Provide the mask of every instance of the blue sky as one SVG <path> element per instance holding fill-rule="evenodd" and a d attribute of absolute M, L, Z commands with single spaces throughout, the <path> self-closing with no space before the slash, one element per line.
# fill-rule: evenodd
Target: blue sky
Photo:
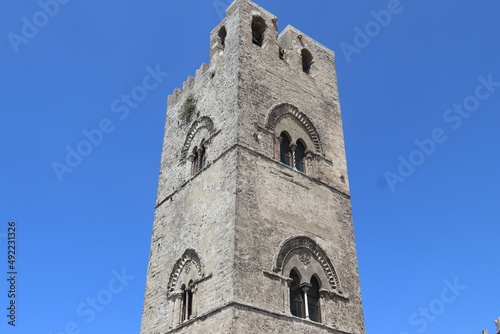
<path fill-rule="evenodd" d="M 7 280 L 0 279 L 0 326 L 1 333 L 132 333 L 139 331 L 165 116 L 166 97 L 203 63 L 208 61 L 209 33 L 221 19 L 229 0 L 185 1 L 75 1 L 30 0 L 20 2 L 4 1 L 0 6 L 1 121 L 0 210 L 0 277 L 7 277 L 7 222 L 17 222 L 17 327 L 7 325 Z M 347 153 L 367 333 L 399 334 L 478 333 L 484 328 L 494 332 L 493 320 L 500 315 L 498 280 L 499 199 L 500 87 L 500 2 L 490 0 L 433 2 L 420 0 L 324 1 L 262 0 L 257 3 L 278 16 L 280 29 L 290 24 L 335 51 Z M 79 158 L 74 156 L 73 150 L 85 153 Z M 132 93 L 138 100 L 127 100 Z"/>

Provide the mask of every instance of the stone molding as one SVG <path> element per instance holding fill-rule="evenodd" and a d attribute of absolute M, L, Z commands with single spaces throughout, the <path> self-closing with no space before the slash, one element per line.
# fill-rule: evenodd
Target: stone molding
<path fill-rule="evenodd" d="M 329 282 L 330 288 L 337 293 L 341 295 L 340 286 L 340 282 L 338 276 L 332 263 L 326 254 L 316 242 L 309 238 L 304 236 L 298 236 L 287 239 L 282 245 L 279 253 L 276 259 L 273 271 L 276 273 L 280 273 L 283 269 L 290 254 L 296 250 L 302 249 L 306 252 L 309 252 L 314 259 L 320 263 L 324 270 Z"/>
<path fill-rule="evenodd" d="M 203 266 L 199 257 L 195 250 L 191 249 L 187 249 L 181 257 L 176 263 L 170 275 L 169 281 L 167 287 L 167 298 L 174 294 L 177 289 L 178 280 L 182 272 L 189 262 L 190 264 L 188 269 L 192 270 L 196 269 L 199 277 L 203 278 L 205 275 Z"/>
<path fill-rule="evenodd" d="M 268 116 L 266 124 L 266 128 L 273 133 L 279 119 L 283 116 L 289 114 L 295 117 L 298 122 L 304 127 L 307 133 L 310 137 L 314 144 L 315 149 L 318 154 L 323 154 L 322 142 L 316 129 L 312 123 L 306 115 L 298 110 L 298 108 L 294 106 L 287 103 L 283 103 L 279 105 L 272 108 Z"/>
<path fill-rule="evenodd" d="M 186 137 L 183 147 L 181 151 L 181 160 L 183 161 L 187 158 L 189 150 L 190 150 L 191 144 L 196 134 L 203 128 L 207 129 L 211 135 L 215 135 L 215 129 L 213 120 L 207 116 L 202 116 L 193 123 Z"/>
<path fill-rule="evenodd" d="M 232 308 L 261 314 L 266 316 L 285 320 L 289 322 L 301 322 L 307 324 L 316 328 L 328 331 L 329 333 L 338 334 L 354 334 L 351 332 L 347 331 L 335 328 L 335 327 L 312 321 L 307 319 L 299 318 L 294 316 L 271 311 L 258 306 L 240 302 L 233 301 L 225 304 L 219 307 L 181 324 L 177 327 L 160 334 L 169 334 L 181 332 L 185 330 L 195 323 L 203 322 L 209 317 Z"/>

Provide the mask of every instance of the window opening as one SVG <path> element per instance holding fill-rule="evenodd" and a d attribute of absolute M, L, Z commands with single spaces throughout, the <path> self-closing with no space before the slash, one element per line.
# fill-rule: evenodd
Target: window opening
<path fill-rule="evenodd" d="M 267 27 L 266 26 L 264 19 L 258 16 L 254 16 L 252 22 L 252 42 L 257 45 L 261 47 L 262 47 L 264 39 L 264 33 Z"/>
<path fill-rule="evenodd" d="M 302 62 L 303 72 L 309 74 L 310 74 L 311 64 L 312 66 L 313 60 L 312 54 L 306 49 L 303 49 L 301 53 L 302 53 Z"/>
<path fill-rule="evenodd" d="M 218 36 L 220 40 L 220 42 L 223 47 L 225 46 L 225 41 L 227 34 L 226 28 L 223 26 L 222 26 L 218 33 Z"/>
<path fill-rule="evenodd" d="M 308 299 L 308 307 L 310 320 L 317 322 L 320 322 L 321 317 L 320 312 L 320 304 L 319 285 L 318 280 L 313 276 L 311 280 L 311 288 L 307 291 Z"/>
<path fill-rule="evenodd" d="M 282 60 L 284 60 L 285 54 L 285 52 L 283 48 L 279 47 L 279 58 Z"/>
<path fill-rule="evenodd" d="M 192 309 L 193 295 L 191 290 L 186 290 L 184 285 L 183 284 L 182 301 L 182 322 L 186 321 L 191 319 L 192 313 Z"/>
<path fill-rule="evenodd" d="M 204 168 L 205 162 L 205 153 L 206 151 L 204 145 L 200 145 L 202 146 L 198 149 L 198 162 L 197 171 L 199 171 Z"/>
<path fill-rule="evenodd" d="M 287 134 L 283 132 L 280 136 L 281 140 L 280 145 L 280 161 L 285 164 L 289 166 L 291 166 L 291 157 L 290 144 L 290 140 Z"/>
<path fill-rule="evenodd" d="M 297 145 L 295 149 L 295 166 L 298 171 L 303 172 L 305 171 L 305 162 L 304 164 L 305 158 L 305 148 L 301 140 L 297 140 Z"/>
<path fill-rule="evenodd" d="M 193 176 L 198 170 L 198 160 L 199 162 L 198 150 L 196 146 L 193 151 L 192 171 Z"/>
<path fill-rule="evenodd" d="M 187 318 L 188 307 L 187 303 L 188 304 L 187 291 L 185 285 L 183 285 L 182 288 L 182 310 L 181 321 L 184 322 Z"/>
<path fill-rule="evenodd" d="M 193 151 L 192 173 L 193 175 L 195 174 L 204 168 L 206 159 L 206 150 L 204 145 L 202 143 L 199 148 L 195 147 Z"/>
<path fill-rule="evenodd" d="M 290 273 L 290 277 L 292 281 L 290 285 L 290 308 L 292 315 L 303 318 L 304 316 L 304 308 L 303 295 L 301 290 L 299 286 L 300 282 L 300 278 L 294 269 Z"/>

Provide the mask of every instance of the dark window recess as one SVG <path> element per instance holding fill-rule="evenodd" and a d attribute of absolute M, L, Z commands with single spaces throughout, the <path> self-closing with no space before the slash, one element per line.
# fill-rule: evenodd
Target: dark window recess
<path fill-rule="evenodd" d="M 285 164 L 289 166 L 291 166 L 291 157 L 290 144 L 290 140 L 287 134 L 283 132 L 280 136 L 281 137 L 280 150 L 280 161 Z"/>
<path fill-rule="evenodd" d="M 284 60 L 285 54 L 284 48 L 283 50 L 280 46 L 279 51 L 279 58 L 283 60 Z"/>
<path fill-rule="evenodd" d="M 307 291 L 309 316 L 312 321 L 319 322 L 321 321 L 320 307 L 319 284 L 316 278 L 313 276 L 311 280 L 311 288 Z"/>
<path fill-rule="evenodd" d="M 305 170 L 305 163 L 304 165 L 305 157 L 305 148 L 301 141 L 299 140 L 298 139 L 297 144 L 295 151 L 295 166 L 298 171 L 304 172 Z"/>
<path fill-rule="evenodd" d="M 193 157 L 192 173 L 195 174 L 202 169 L 205 165 L 206 156 L 205 155 L 206 150 L 203 144 L 202 146 L 201 144 L 200 148 L 195 147 L 193 153 L 194 159 Z"/>
<path fill-rule="evenodd" d="M 299 286 L 300 280 L 298 274 L 293 269 L 290 273 L 290 277 L 293 281 L 290 285 L 290 308 L 292 315 L 299 317 L 304 318 L 305 314 L 304 309 L 304 302 L 301 290 Z"/>
<path fill-rule="evenodd" d="M 227 34 L 227 32 L 224 26 L 222 26 L 218 33 L 218 36 L 220 40 L 221 45 L 224 47 L 225 45 L 225 41 Z"/>
<path fill-rule="evenodd" d="M 267 27 L 266 26 L 265 22 L 262 18 L 258 16 L 254 16 L 252 22 L 252 42 L 257 45 L 261 47 L 263 45 L 264 37 L 264 33 Z"/>
<path fill-rule="evenodd" d="M 302 53 L 302 62 L 303 72 L 310 74 L 311 66 L 313 62 L 313 58 L 311 53 L 306 49 L 303 49 L 301 53 Z"/>

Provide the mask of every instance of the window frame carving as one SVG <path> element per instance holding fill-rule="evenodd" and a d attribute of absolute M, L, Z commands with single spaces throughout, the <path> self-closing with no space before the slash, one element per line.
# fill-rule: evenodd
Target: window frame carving
<path fill-rule="evenodd" d="M 285 266 L 294 252 L 301 250 L 308 252 L 311 256 L 314 259 L 321 265 L 325 274 L 326 275 L 331 292 L 336 294 L 342 296 L 340 281 L 332 262 L 327 255 L 315 241 L 305 236 L 298 236 L 287 239 L 282 245 L 275 261 L 273 272 L 278 273 L 282 273 L 282 275 L 289 274 L 281 272 L 285 269 Z M 321 281 L 323 288 L 326 282 L 322 282 Z"/>
<path fill-rule="evenodd" d="M 197 253 L 194 249 L 187 249 L 180 258 L 176 262 L 170 275 L 169 280 L 167 287 L 167 297 L 172 296 L 177 289 L 178 281 L 182 272 L 186 267 L 186 264 L 190 262 L 196 267 L 192 269 L 192 266 L 187 266 L 191 270 L 195 269 L 201 279 L 205 277 L 204 267 Z"/>
<path fill-rule="evenodd" d="M 196 120 L 192 125 L 186 136 L 185 141 L 181 150 L 181 161 L 185 161 L 187 159 L 193 140 L 198 132 L 203 129 L 207 129 L 211 137 L 217 133 L 215 129 L 213 120 L 207 116 L 203 116 Z"/>
<path fill-rule="evenodd" d="M 272 108 L 268 115 L 266 123 L 266 129 L 270 131 L 271 133 L 275 133 L 276 127 L 282 117 L 286 115 L 292 115 L 296 120 L 304 129 L 306 133 L 309 137 L 313 143 L 316 154 L 323 155 L 323 149 L 321 140 L 317 130 L 307 116 L 303 113 L 296 107 L 290 104 L 286 103 L 282 103 Z"/>
<path fill-rule="evenodd" d="M 204 267 L 199 256 L 194 249 L 186 249 L 183 254 L 176 262 L 170 275 L 167 287 L 167 300 L 172 303 L 172 326 L 180 326 L 189 321 L 197 317 L 198 313 L 200 297 L 197 294 L 199 284 L 204 281 L 212 277 L 212 275 L 205 275 Z"/>
<path fill-rule="evenodd" d="M 280 246 L 278 253 L 273 261 L 273 271 L 263 271 L 265 276 L 275 281 L 280 281 L 279 288 L 283 297 L 280 307 L 283 313 L 307 321 L 311 321 L 328 326 L 334 326 L 339 318 L 338 308 L 342 313 L 350 299 L 342 293 L 339 279 L 331 261 L 322 248 L 311 238 L 304 236 L 293 236 L 284 241 Z M 293 271 L 297 274 L 304 304 L 308 302 L 307 315 L 305 309 L 302 315 L 295 315 L 292 311 L 293 304 L 291 286 L 294 281 L 291 274 Z M 315 304 L 310 308 L 310 297 Z M 318 285 L 314 286 L 313 277 Z M 316 290 L 310 292 L 311 288 Z"/>

